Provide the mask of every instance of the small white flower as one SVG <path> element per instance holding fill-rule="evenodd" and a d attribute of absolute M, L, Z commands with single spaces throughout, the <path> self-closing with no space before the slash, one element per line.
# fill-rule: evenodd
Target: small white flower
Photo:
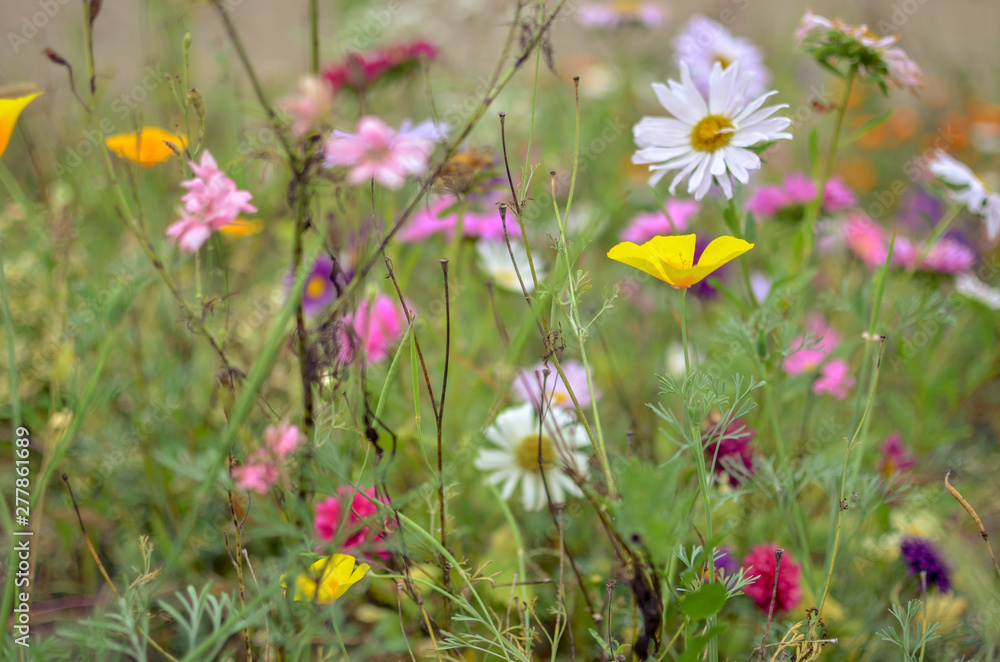
<path fill-rule="evenodd" d="M 486 482 L 501 485 L 501 496 L 508 500 L 520 482 L 522 490 L 522 503 L 525 509 L 531 511 L 541 510 L 547 503 L 546 484 L 553 503 L 564 503 L 567 495 L 580 496 L 582 492 L 562 468 L 570 467 L 576 472 L 587 473 L 587 455 L 576 450 L 590 443 L 584 427 L 576 422 L 572 415 L 560 409 L 547 409 L 543 425 L 539 426 L 540 416 L 532 404 L 526 403 L 500 412 L 492 426 L 486 429 L 484 434 L 497 449 L 481 449 L 474 463 L 475 468 L 490 473 Z M 542 469 L 546 480 L 543 484 Z"/>
<path fill-rule="evenodd" d="M 992 310 L 1000 310 L 1000 290 L 990 287 L 984 283 L 977 277 L 971 273 L 966 272 L 958 275 L 955 282 L 956 291 L 969 298 L 976 300 Z"/>
<path fill-rule="evenodd" d="M 1000 196 L 988 188 L 982 179 L 964 164 L 951 157 L 939 148 L 935 152 L 928 165 L 931 173 L 950 186 L 948 192 L 952 200 L 966 206 L 971 213 L 984 217 L 989 240 L 995 240 L 1000 234 Z"/>
<path fill-rule="evenodd" d="M 671 80 L 666 85 L 654 83 L 653 88 L 660 102 L 675 118 L 643 117 L 633 128 L 635 141 L 640 149 L 632 156 L 632 163 L 650 165 L 651 177 L 649 182 L 652 187 L 670 170 L 680 170 L 670 185 L 670 194 L 674 195 L 678 182 L 690 176 L 687 191 L 698 201 L 706 195 L 714 181 L 721 187 L 726 197 L 731 199 L 733 195 L 732 176 L 745 185 L 749 180 L 749 171 L 759 169 L 762 161 L 749 147 L 770 141 L 792 138 L 789 134 L 782 131 L 792 123 L 788 117 L 770 117 L 776 111 L 788 105 L 762 106 L 767 98 L 777 92 L 771 91 L 747 103 L 745 91 L 751 79 L 740 75 L 740 63 L 734 63 L 724 70 L 718 61 L 713 66 L 709 83 L 710 88 L 707 100 L 698 90 L 693 82 L 687 65 L 681 62 L 681 83 Z"/>
<path fill-rule="evenodd" d="M 509 252 L 505 241 L 481 241 L 476 244 L 476 250 L 479 256 L 479 265 L 481 270 L 488 274 L 497 286 L 503 289 L 518 293 L 522 293 L 521 284 L 518 279 L 518 271 L 524 284 L 524 289 L 529 293 L 533 292 L 534 286 L 526 249 L 520 242 L 511 239 L 511 248 Z M 545 272 L 536 258 L 535 262 L 536 276 L 539 281 L 544 280 Z M 517 264 L 517 273 L 511 258 L 511 251 Z"/>
<path fill-rule="evenodd" d="M 724 69 L 734 63 L 739 63 L 744 76 L 752 76 L 745 90 L 747 100 L 755 98 L 766 92 L 771 76 L 763 61 L 761 50 L 748 39 L 735 37 L 724 25 L 699 14 L 692 16 L 675 39 L 674 44 L 678 60 L 688 65 L 692 77 L 700 92 L 706 96 L 709 92 L 709 83 L 712 70 L 717 61 Z"/>

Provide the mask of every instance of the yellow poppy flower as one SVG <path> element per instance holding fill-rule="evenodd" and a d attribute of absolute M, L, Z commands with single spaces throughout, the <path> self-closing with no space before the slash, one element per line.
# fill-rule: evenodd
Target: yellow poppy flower
<path fill-rule="evenodd" d="M 261 232 L 264 226 L 263 222 L 258 219 L 247 219 L 240 217 L 228 224 L 221 227 L 219 231 L 225 236 L 234 237 L 243 237 L 253 235 Z"/>
<path fill-rule="evenodd" d="M 685 289 L 699 282 L 720 267 L 751 249 L 755 245 L 731 236 L 716 237 L 705 249 L 696 266 L 694 262 L 696 234 L 674 236 L 657 236 L 640 246 L 630 242 L 622 242 L 611 249 L 607 254 L 609 258 L 632 266 L 670 284 L 676 289 Z"/>
<path fill-rule="evenodd" d="M 106 138 L 106 146 L 120 157 L 129 159 L 147 168 L 165 161 L 175 154 L 166 143 L 167 140 L 182 149 L 188 144 L 186 138 L 157 127 L 145 127 L 136 132 L 114 135 Z"/>
<path fill-rule="evenodd" d="M 23 96 L 14 98 L 0 98 L 0 157 L 4 153 L 18 118 L 23 109 L 34 99 L 43 93 L 38 92 Z"/>
<path fill-rule="evenodd" d="M 296 577 L 294 599 L 313 601 L 322 604 L 331 603 L 346 593 L 349 588 L 362 579 L 370 568 L 369 564 L 360 564 L 355 567 L 356 559 L 350 555 L 335 554 L 330 557 L 319 559 L 310 566 L 308 574 Z M 281 578 L 282 585 L 287 587 L 284 574 Z"/>

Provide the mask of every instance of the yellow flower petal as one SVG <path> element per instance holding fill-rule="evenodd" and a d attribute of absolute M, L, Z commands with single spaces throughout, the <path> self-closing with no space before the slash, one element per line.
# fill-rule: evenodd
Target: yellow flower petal
<path fill-rule="evenodd" d="M 360 564 L 355 567 L 356 559 L 350 555 L 336 554 L 330 557 L 319 559 L 311 565 L 307 575 L 299 575 L 296 579 L 294 600 L 314 600 L 320 604 L 328 604 L 341 597 L 355 584 L 362 579 L 370 568 L 369 564 Z M 281 578 L 282 585 L 287 587 L 284 574 Z"/>
<path fill-rule="evenodd" d="M 182 149 L 186 147 L 187 141 L 185 137 L 157 127 L 145 127 L 136 132 L 114 135 L 106 138 L 106 146 L 121 157 L 137 162 L 141 167 L 150 167 L 165 161 L 175 154 L 166 143 L 167 140 Z"/>
<path fill-rule="evenodd" d="M 641 246 L 628 242 L 620 243 L 608 252 L 608 257 L 639 269 L 680 289 L 692 286 L 726 263 L 751 249 L 753 245 L 743 240 L 732 237 L 720 237 L 711 242 L 702 255 L 697 265 L 692 264 L 697 236 L 692 235 L 658 236 L 651 239 Z"/>
<path fill-rule="evenodd" d="M 221 227 L 220 231 L 223 235 L 231 237 L 244 237 L 253 235 L 259 233 L 263 230 L 264 223 L 258 219 L 247 219 L 239 217 L 227 225 Z"/>
<path fill-rule="evenodd" d="M 42 92 L 38 92 L 32 94 L 15 98 L 6 98 L 0 99 L 0 157 L 4 153 L 8 144 L 18 118 L 24 108 L 34 99 L 42 94 Z"/>

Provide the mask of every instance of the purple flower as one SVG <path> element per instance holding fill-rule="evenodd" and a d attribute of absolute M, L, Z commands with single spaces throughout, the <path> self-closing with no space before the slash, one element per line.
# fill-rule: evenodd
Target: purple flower
<path fill-rule="evenodd" d="M 731 550 L 727 547 L 723 546 L 715 550 L 715 569 L 723 571 L 725 576 L 729 577 L 736 574 L 739 570 L 739 561 L 732 555 Z"/>
<path fill-rule="evenodd" d="M 950 582 L 946 565 L 930 541 L 921 538 L 911 537 L 902 540 L 900 548 L 903 560 L 907 563 L 910 575 L 919 576 L 921 572 L 925 572 L 928 586 L 936 585 L 940 591 L 945 592 L 950 591 Z"/>
<path fill-rule="evenodd" d="M 734 420 L 723 430 L 717 430 L 717 423 L 713 424 L 711 420 L 707 421 L 709 428 L 705 435 L 705 447 L 704 454 L 706 462 L 710 465 L 715 462 L 713 469 L 716 474 L 728 476 L 729 484 L 736 488 L 743 478 L 729 474 L 725 465 L 730 462 L 737 465 L 741 464 L 749 472 L 753 472 L 753 451 L 751 444 L 755 434 L 754 430 L 746 425 L 744 421 L 738 418 Z M 726 463 L 722 461 L 727 457 L 732 459 Z"/>
<path fill-rule="evenodd" d="M 514 398 L 522 402 L 530 402 L 537 409 L 542 401 L 542 384 L 545 385 L 546 395 L 545 406 L 573 410 L 575 407 L 568 390 L 557 371 L 540 363 L 529 370 L 521 370 L 513 385 Z M 563 370 L 581 408 L 591 405 L 587 371 L 581 362 L 570 360 L 562 363 Z M 599 400 L 601 393 L 595 389 L 595 395 Z M 550 372 L 547 376 L 543 373 L 546 369 Z"/>
<path fill-rule="evenodd" d="M 337 297 L 337 289 L 334 284 L 334 262 L 324 255 L 320 255 L 316 258 L 303 291 L 302 300 L 304 312 L 309 316 L 313 316 L 319 313 Z M 286 278 L 286 287 L 290 290 L 293 284 L 294 274 L 289 274 Z M 338 273 L 338 282 L 342 281 L 343 274 Z"/>
<path fill-rule="evenodd" d="M 763 61 L 762 51 L 748 39 L 734 37 L 723 24 L 699 14 L 690 18 L 674 41 L 678 62 L 688 65 L 694 83 L 702 93 L 707 96 L 710 76 L 714 63 L 720 63 L 723 69 L 738 62 L 741 76 L 752 78 L 746 88 L 744 101 L 752 100 L 767 92 L 771 75 Z"/>

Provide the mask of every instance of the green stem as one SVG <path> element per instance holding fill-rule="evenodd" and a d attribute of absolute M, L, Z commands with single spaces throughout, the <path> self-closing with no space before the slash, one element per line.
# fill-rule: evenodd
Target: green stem
<path fill-rule="evenodd" d="M 685 366 L 685 376 L 691 375 L 686 326 L 686 312 L 685 308 L 687 288 L 681 288 L 679 294 L 679 310 Z"/>
<path fill-rule="evenodd" d="M 319 34 L 319 21 L 318 0 L 309 0 L 310 45 L 310 72 L 313 74 L 319 74 L 320 51 Z"/>

